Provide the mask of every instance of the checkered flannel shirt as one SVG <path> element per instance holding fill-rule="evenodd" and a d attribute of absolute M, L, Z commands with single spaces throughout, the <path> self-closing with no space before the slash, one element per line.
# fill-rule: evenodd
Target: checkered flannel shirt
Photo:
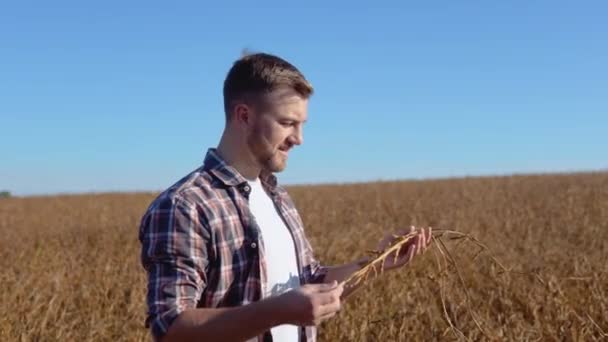
<path fill-rule="evenodd" d="M 147 314 L 144 325 L 151 329 L 153 336 L 159 337 L 165 334 L 172 323 L 182 311 L 192 308 L 213 308 L 246 305 L 264 298 L 267 279 L 263 237 L 249 210 L 248 197 L 251 190 L 245 178 L 223 160 L 213 147 L 207 151 L 203 165 L 160 194 L 151 204 L 141 219 L 139 238 L 141 245 L 141 261 L 147 275 Z M 288 193 L 277 184 L 276 176 L 264 171 L 260 178 L 294 239 L 301 284 L 322 282 L 327 269 L 316 260 L 305 234 L 302 221 Z M 300 327 L 300 342 L 316 341 L 316 327 Z M 248 341 L 269 341 L 271 334 L 267 330 L 263 335 L 252 338 Z"/>

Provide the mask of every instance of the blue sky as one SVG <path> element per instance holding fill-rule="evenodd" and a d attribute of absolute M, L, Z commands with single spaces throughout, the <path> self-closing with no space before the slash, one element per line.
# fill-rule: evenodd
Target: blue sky
<path fill-rule="evenodd" d="M 83 192 L 161 190 L 201 164 L 207 148 L 216 146 L 224 125 L 221 85 L 228 69 L 244 48 L 277 54 L 297 65 L 314 85 L 316 93 L 311 100 L 303 145 L 293 151 L 287 170 L 278 176 L 284 184 L 359 181 L 608 169 L 608 27 L 606 2 L 518 1 L 499 2 L 481 1 L 371 2 L 367 1 L 279 2 L 228 2 L 107 1 L 101 2 L 23 1 L 0 4 L 0 187 L 19 195 Z"/>

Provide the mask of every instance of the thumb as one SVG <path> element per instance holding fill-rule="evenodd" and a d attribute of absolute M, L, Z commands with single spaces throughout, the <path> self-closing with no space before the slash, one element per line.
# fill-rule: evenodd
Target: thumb
<path fill-rule="evenodd" d="M 335 289 L 338 285 L 337 281 L 335 280 L 330 283 L 326 283 L 322 284 L 317 287 L 319 293 L 320 292 L 329 292 Z"/>

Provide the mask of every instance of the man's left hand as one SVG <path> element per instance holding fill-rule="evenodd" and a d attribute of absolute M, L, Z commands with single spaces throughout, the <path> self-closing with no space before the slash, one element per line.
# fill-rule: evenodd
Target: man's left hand
<path fill-rule="evenodd" d="M 416 235 L 404 244 L 400 249 L 396 259 L 394 252 L 386 258 L 383 267 L 384 270 L 391 270 L 403 266 L 411 261 L 415 257 L 424 253 L 431 242 L 432 236 L 432 227 L 424 228 L 417 228 L 412 225 L 409 231 L 405 230 L 398 233 L 402 236 L 411 233 L 416 233 Z M 377 250 L 381 252 L 388 248 L 390 246 L 398 239 L 395 234 L 386 234 L 379 244 Z"/>

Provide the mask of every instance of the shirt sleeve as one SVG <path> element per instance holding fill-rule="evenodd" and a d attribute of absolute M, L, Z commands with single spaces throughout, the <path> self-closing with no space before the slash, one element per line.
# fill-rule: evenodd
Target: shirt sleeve
<path fill-rule="evenodd" d="M 306 260 L 310 260 L 310 262 L 305 268 L 305 273 L 306 283 L 314 284 L 323 283 L 328 270 L 326 266 L 322 265 L 319 260 L 315 258 L 314 253 L 310 244 L 308 240 L 304 237 L 304 243 L 305 249 L 304 253 L 306 256 Z"/>
<path fill-rule="evenodd" d="M 170 326 L 180 313 L 189 308 L 195 308 L 207 282 L 205 271 L 208 264 L 208 243 L 210 236 L 208 227 L 204 227 L 199 213 L 195 207 L 182 199 L 166 197 L 161 199 L 144 214 L 140 225 L 141 261 L 147 275 L 147 293 L 146 297 L 147 313 L 145 324 L 146 328 L 151 328 L 152 335 L 157 339 L 167 333 Z"/>

